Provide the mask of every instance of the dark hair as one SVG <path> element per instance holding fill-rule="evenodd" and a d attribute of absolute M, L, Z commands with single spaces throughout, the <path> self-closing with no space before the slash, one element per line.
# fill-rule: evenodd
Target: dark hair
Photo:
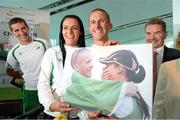
<path fill-rule="evenodd" d="M 94 9 L 91 11 L 89 17 L 93 12 L 97 11 L 101 11 L 105 13 L 107 17 L 109 23 L 111 21 L 110 18 L 109 14 L 103 9 L 99 8 L 95 8 L 97 9 Z"/>
<path fill-rule="evenodd" d="M 141 106 L 141 107 L 143 111 L 143 119 L 150 119 L 151 115 L 150 114 L 149 106 L 148 105 L 145 101 L 143 97 L 141 96 L 140 92 L 137 92 L 138 97 L 135 97 L 138 105 Z"/>
<path fill-rule="evenodd" d="M 161 25 L 164 32 L 166 32 L 166 25 L 165 21 L 164 21 L 161 19 L 156 17 L 151 19 L 146 23 L 145 28 L 145 30 L 148 25 L 153 25 L 158 24 L 156 25 Z"/>
<path fill-rule="evenodd" d="M 64 45 L 65 41 L 62 33 L 63 25 L 64 20 L 68 18 L 72 18 L 77 20 L 79 24 L 80 28 L 81 34 L 79 37 L 78 44 L 77 42 L 77 47 L 85 47 L 85 37 L 84 28 L 83 24 L 81 20 L 78 16 L 74 15 L 66 15 L 62 20 L 60 24 L 59 40 L 59 44 L 63 57 L 63 66 L 64 66 L 66 55 L 66 51 Z"/>
<path fill-rule="evenodd" d="M 135 55 L 132 51 L 128 50 L 120 50 L 116 51 L 109 55 L 108 57 L 104 58 L 100 58 L 100 62 L 104 64 L 108 64 L 115 63 L 120 65 L 123 66 L 126 70 L 127 71 L 126 73 L 127 77 L 128 75 L 129 81 L 133 81 L 135 83 L 139 83 L 143 81 L 145 77 L 145 71 L 143 66 L 139 64 L 139 63 Z"/>
<path fill-rule="evenodd" d="M 13 18 L 8 22 L 9 28 L 12 32 L 12 28 L 11 25 L 18 23 L 24 23 L 29 29 L 29 27 L 26 22 L 23 18 L 22 18 L 17 17 Z"/>
<path fill-rule="evenodd" d="M 134 53 L 130 51 L 129 51 L 127 55 L 128 57 L 129 55 L 129 59 L 124 60 L 126 63 L 127 66 L 129 62 L 130 66 L 133 66 L 133 64 L 136 64 L 136 69 L 135 67 L 134 71 L 126 68 L 127 72 L 126 73 L 129 79 L 129 81 L 134 81 L 132 82 L 138 83 L 142 82 L 144 80 L 146 73 L 144 67 L 141 65 L 139 63 Z"/>

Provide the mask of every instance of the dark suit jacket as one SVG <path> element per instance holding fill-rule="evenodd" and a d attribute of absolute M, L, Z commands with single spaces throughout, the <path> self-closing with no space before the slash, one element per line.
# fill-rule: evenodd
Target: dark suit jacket
<path fill-rule="evenodd" d="M 180 58 L 180 50 L 175 49 L 166 47 L 165 45 L 164 47 L 164 51 L 163 55 L 164 53 L 162 63 L 172 60 L 179 58 Z"/>

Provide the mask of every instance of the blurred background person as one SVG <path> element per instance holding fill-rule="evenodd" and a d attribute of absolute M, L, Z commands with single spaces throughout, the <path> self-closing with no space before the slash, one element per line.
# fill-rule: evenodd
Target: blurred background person
<path fill-rule="evenodd" d="M 176 43 L 176 47 L 179 51 L 180 49 L 180 33 L 179 31 L 177 36 Z"/>
<path fill-rule="evenodd" d="M 146 43 L 152 43 L 153 47 L 153 66 L 153 98 L 154 100 L 154 96 L 156 88 L 157 79 L 159 70 L 161 63 L 179 58 L 180 58 L 180 51 L 176 49 L 170 48 L 169 48 L 163 44 L 165 44 L 165 40 L 168 34 L 167 30 L 166 29 L 166 22 L 159 18 L 152 18 L 146 23 L 145 28 L 146 35 L 145 38 L 146 39 Z"/>
<path fill-rule="evenodd" d="M 23 94 L 23 112 L 25 113 L 36 107 L 40 105 L 37 92 L 37 84 L 39 76 L 40 70 L 40 66 L 43 56 L 45 52 L 48 47 L 47 41 L 42 39 L 36 38 L 32 38 L 29 34 L 29 27 L 24 19 L 22 18 L 14 17 L 16 18 L 12 18 L 9 22 L 9 28 L 13 35 L 16 36 L 17 40 L 18 40 L 18 44 L 13 47 L 8 53 L 6 65 L 6 71 L 8 75 L 15 77 L 21 77 L 24 79 Z M 36 119 L 37 117 L 37 113 L 27 116 L 27 118 Z M 18 65 L 20 67 L 20 71 L 15 69 Z"/>
<path fill-rule="evenodd" d="M 180 119 L 179 113 L 180 105 L 179 99 L 180 99 L 180 61 L 180 57 L 179 59 L 173 60 L 162 64 L 160 70 L 158 78 L 157 86 L 156 90 L 154 103 L 153 108 L 153 119 Z"/>

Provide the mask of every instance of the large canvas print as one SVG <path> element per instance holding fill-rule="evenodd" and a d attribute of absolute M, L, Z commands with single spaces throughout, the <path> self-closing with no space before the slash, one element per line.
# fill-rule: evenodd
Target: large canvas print
<path fill-rule="evenodd" d="M 64 101 L 70 103 L 72 106 L 81 110 L 90 111 L 100 111 L 103 115 L 116 117 L 117 118 L 134 118 L 141 119 L 145 118 L 147 119 L 151 118 L 152 102 L 152 44 L 140 44 L 138 45 L 121 45 L 105 47 L 96 47 L 76 48 L 67 50 L 67 54 L 63 76 L 65 81 L 68 81 L 68 85 L 62 85 L 64 90 Z"/>

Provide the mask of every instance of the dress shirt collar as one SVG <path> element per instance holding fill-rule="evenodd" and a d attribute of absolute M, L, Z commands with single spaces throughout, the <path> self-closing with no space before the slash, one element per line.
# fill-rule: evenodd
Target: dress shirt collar
<path fill-rule="evenodd" d="M 156 52 L 163 57 L 164 49 L 164 45 L 156 49 Z"/>

